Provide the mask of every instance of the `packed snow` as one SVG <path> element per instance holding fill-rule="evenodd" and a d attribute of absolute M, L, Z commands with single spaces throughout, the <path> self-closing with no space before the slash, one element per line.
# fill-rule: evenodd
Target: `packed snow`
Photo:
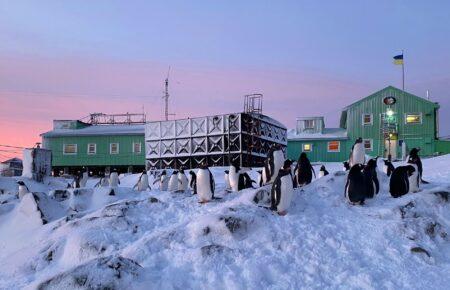
<path fill-rule="evenodd" d="M 450 155 L 423 160 L 424 178 L 430 184 L 421 184 L 420 191 L 395 199 L 389 195 L 389 178 L 378 168 L 381 192 L 363 206 L 351 206 L 343 196 L 346 176 L 341 163 L 325 163 L 330 175 L 317 179 L 301 189 L 296 189 L 287 215 L 280 216 L 254 201 L 254 197 L 270 187 L 251 189 L 230 193 L 225 192 L 223 168 L 211 168 L 216 182 L 216 196 L 223 198 L 204 204 L 198 204 L 198 198 L 189 192 L 173 193 L 156 189 L 140 192 L 132 190 L 140 175 L 120 175 L 120 184 L 113 196 L 107 187 L 93 187 L 99 180 L 91 177 L 84 189 L 67 189 L 68 180 L 61 178 L 47 178 L 43 184 L 24 178 L 0 178 L 0 289 L 267 289 L 316 289 L 331 288 L 356 289 L 448 289 L 450 282 L 450 204 Z M 17 180 L 24 180 L 31 192 L 20 200 L 16 197 L 17 191 Z M 249 173 L 256 180 L 257 174 L 255 169 Z M 322 164 L 315 164 L 316 174 Z"/>

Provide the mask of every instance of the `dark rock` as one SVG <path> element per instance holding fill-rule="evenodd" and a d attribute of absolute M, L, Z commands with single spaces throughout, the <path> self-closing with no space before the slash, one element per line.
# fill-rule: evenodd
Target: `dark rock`
<path fill-rule="evenodd" d="M 261 190 L 256 191 L 255 195 L 253 199 L 253 203 L 254 202 L 257 204 L 266 204 L 270 202 L 270 194 L 267 190 L 263 189 L 259 189 Z"/>
<path fill-rule="evenodd" d="M 428 251 L 420 247 L 414 247 L 409 250 L 413 253 L 423 253 L 427 255 L 429 257 L 431 257 Z"/>
<path fill-rule="evenodd" d="M 204 235 L 208 235 L 211 231 L 212 230 L 208 227 L 207 227 L 203 229 L 203 233 Z"/>
<path fill-rule="evenodd" d="M 345 171 L 338 171 L 334 173 L 334 176 L 343 176 L 347 174 Z"/>
<path fill-rule="evenodd" d="M 49 262 L 53 260 L 53 251 L 49 251 L 45 259 L 45 260 Z"/>
<path fill-rule="evenodd" d="M 203 246 L 201 249 L 202 256 L 205 257 L 206 257 L 217 254 L 221 254 L 225 252 L 226 251 L 230 251 L 231 249 L 221 245 L 212 244 L 212 245 Z"/>
<path fill-rule="evenodd" d="M 437 192 L 433 192 L 433 194 L 441 198 L 443 201 L 448 202 L 449 200 L 449 196 L 450 192 L 443 191 L 439 191 Z"/>
<path fill-rule="evenodd" d="M 226 217 L 222 217 L 218 220 L 222 220 L 224 221 L 226 226 L 232 234 L 238 231 L 239 230 L 246 230 L 247 228 L 247 222 L 243 220 L 236 217 L 230 216 Z"/>
<path fill-rule="evenodd" d="M 160 202 L 159 199 L 158 199 L 154 197 L 150 197 L 149 200 L 150 203 L 156 203 Z"/>
<path fill-rule="evenodd" d="M 411 209 L 415 207 L 415 205 L 413 201 L 410 201 L 409 203 L 403 206 L 400 206 L 399 211 L 400 209 L 401 216 L 402 218 L 409 217 L 410 217 L 410 213 Z"/>

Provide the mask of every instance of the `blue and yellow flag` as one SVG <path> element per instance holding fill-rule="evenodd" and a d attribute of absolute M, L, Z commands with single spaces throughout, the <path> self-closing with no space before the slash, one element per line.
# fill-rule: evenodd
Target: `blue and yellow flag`
<path fill-rule="evenodd" d="M 394 64 L 397 65 L 403 65 L 403 54 L 399 55 L 397 55 L 393 57 L 394 61 Z"/>

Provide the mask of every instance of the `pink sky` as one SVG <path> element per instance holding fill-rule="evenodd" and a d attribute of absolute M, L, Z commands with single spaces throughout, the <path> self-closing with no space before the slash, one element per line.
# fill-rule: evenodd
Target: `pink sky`
<path fill-rule="evenodd" d="M 39 134 L 51 129 L 53 119 L 76 119 L 81 118 L 93 112 L 116 113 L 125 112 L 140 112 L 143 104 L 149 120 L 161 120 L 163 107 L 162 99 L 163 81 L 167 72 L 167 66 L 159 63 L 128 61 L 107 61 L 83 59 L 63 59 L 17 58 L 0 59 L 0 78 L 3 82 L 0 86 L 0 143 L 26 147 L 40 141 Z M 211 114 L 241 111 L 243 106 L 243 95 L 256 92 L 264 94 L 264 112 L 290 127 L 294 125 L 295 117 L 308 115 L 327 115 L 328 126 L 336 126 L 340 109 L 349 103 L 370 92 L 370 88 L 310 72 L 278 71 L 274 70 L 219 68 L 181 64 L 172 67 L 170 75 L 171 110 L 179 117 L 198 116 Z M 14 154 L 1 152 L 4 158 Z"/>

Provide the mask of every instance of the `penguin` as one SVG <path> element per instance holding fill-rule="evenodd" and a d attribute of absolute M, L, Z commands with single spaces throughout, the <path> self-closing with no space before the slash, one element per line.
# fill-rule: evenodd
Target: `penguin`
<path fill-rule="evenodd" d="M 262 176 L 263 170 L 259 170 L 257 171 L 258 175 L 258 178 L 257 183 L 259 186 L 260 187 L 264 186 L 263 185 L 263 180 Z"/>
<path fill-rule="evenodd" d="M 21 199 L 28 193 L 30 193 L 29 189 L 28 188 L 24 182 L 22 181 L 17 181 L 18 186 L 19 184 L 18 193 L 18 198 Z"/>
<path fill-rule="evenodd" d="M 151 190 L 149 183 L 147 172 L 148 171 L 144 170 L 139 178 L 138 182 L 136 184 L 133 188 L 133 189 L 137 188 L 138 191 L 146 191 L 147 189 Z"/>
<path fill-rule="evenodd" d="M 88 179 L 89 179 L 89 173 L 86 168 L 86 170 L 82 173 L 79 183 L 80 187 L 84 188 L 85 187 L 86 187 Z"/>
<path fill-rule="evenodd" d="M 350 169 L 349 163 L 350 162 L 346 161 L 344 162 L 343 163 L 343 171 L 349 171 Z"/>
<path fill-rule="evenodd" d="M 262 176 L 263 184 L 269 184 L 273 182 L 277 176 L 278 172 L 278 170 L 282 168 L 284 160 L 284 154 L 280 146 L 274 146 L 269 149 L 267 156 L 267 157 L 264 163 L 264 169 L 262 173 Z"/>
<path fill-rule="evenodd" d="M 240 189 L 238 189 L 239 183 L 240 167 L 236 164 L 233 164 L 233 162 L 230 166 L 229 173 L 229 179 L 230 187 L 232 191 L 236 192 Z"/>
<path fill-rule="evenodd" d="M 384 164 L 383 169 L 384 173 L 386 173 L 388 177 L 390 177 L 395 168 L 391 161 L 388 159 L 382 161 L 384 161 Z"/>
<path fill-rule="evenodd" d="M 362 164 L 355 164 L 350 170 L 347 179 L 345 187 L 345 195 L 349 203 L 354 204 L 358 204 L 363 205 L 366 197 L 366 191 L 365 180 L 364 176 L 362 172 L 363 166 Z"/>
<path fill-rule="evenodd" d="M 366 198 L 372 198 L 377 194 L 379 193 L 380 188 L 379 181 L 378 179 L 376 170 L 377 166 L 377 158 L 373 159 L 370 159 L 367 163 L 363 170 L 364 181 L 365 187 L 365 194 Z"/>
<path fill-rule="evenodd" d="M 291 203 L 293 195 L 293 180 L 291 170 L 292 161 L 288 159 L 284 163 L 281 169 L 280 169 L 276 178 L 272 185 L 271 192 L 271 209 L 277 211 L 279 215 L 286 215 Z"/>
<path fill-rule="evenodd" d="M 194 171 L 190 170 L 192 171 L 189 171 L 189 173 L 191 176 L 189 185 L 193 192 L 193 195 L 197 194 L 197 177 Z"/>
<path fill-rule="evenodd" d="M 239 174 L 238 185 L 238 191 L 249 188 L 253 188 L 252 184 L 256 182 L 250 178 L 250 176 L 245 172 Z"/>
<path fill-rule="evenodd" d="M 159 179 L 155 179 L 154 183 L 152 184 L 157 184 L 155 183 L 159 182 L 159 189 L 162 191 L 166 191 L 168 190 L 169 176 L 168 178 L 166 170 L 162 170 L 161 175 L 160 173 Z"/>
<path fill-rule="evenodd" d="M 174 171 L 173 171 L 171 176 L 170 177 L 168 184 L 168 191 L 173 192 L 177 191 L 178 189 L 178 183 L 179 185 L 178 176 L 178 171 L 176 170 Z"/>
<path fill-rule="evenodd" d="M 352 148 L 349 159 L 349 167 L 351 168 L 356 164 L 360 164 L 364 165 L 365 163 L 365 152 L 363 144 L 363 140 L 360 136 L 355 142 Z"/>
<path fill-rule="evenodd" d="M 419 148 L 412 148 L 410 151 L 408 158 L 408 164 L 409 163 L 413 163 L 417 165 L 418 173 L 420 181 L 421 182 L 425 184 L 426 184 L 430 183 L 422 179 L 423 173 L 423 165 L 420 157 L 418 153 L 419 153 L 421 149 Z M 413 162 L 409 162 L 410 160 Z"/>
<path fill-rule="evenodd" d="M 189 182 L 186 176 L 183 167 L 178 173 L 177 177 L 178 179 L 178 191 L 181 192 L 185 192 L 188 188 L 188 184 Z"/>
<path fill-rule="evenodd" d="M 110 191 L 109 195 L 115 195 L 115 192 L 117 188 L 120 183 L 120 182 L 117 170 L 115 168 L 110 174 L 109 179 L 109 183 Z"/>
<path fill-rule="evenodd" d="M 203 163 L 198 170 L 197 175 L 196 181 L 197 193 L 198 198 L 200 203 L 204 203 L 208 202 L 214 198 L 215 185 L 213 176 L 208 167 L 205 163 Z"/>
<path fill-rule="evenodd" d="M 302 152 L 299 157 L 297 164 L 295 167 L 294 172 L 294 187 L 300 187 L 309 184 L 310 182 L 311 184 L 313 173 L 315 178 L 316 176 L 315 171 L 310 162 L 305 152 Z"/>
<path fill-rule="evenodd" d="M 329 174 L 329 173 L 326 169 L 324 165 L 322 165 L 319 172 L 319 177 L 323 177 Z"/>
<path fill-rule="evenodd" d="M 72 187 L 75 188 L 80 188 L 81 174 L 81 173 L 79 170 L 76 175 L 75 175 L 73 180 L 72 183 Z"/>
<path fill-rule="evenodd" d="M 231 190 L 231 188 L 229 176 L 229 170 L 225 170 L 224 173 L 225 189 L 225 191 L 230 192 Z"/>
<path fill-rule="evenodd" d="M 400 166 L 396 168 L 395 169 L 392 174 L 390 179 L 389 188 L 390 186 L 389 191 L 392 197 L 397 198 L 406 194 L 410 191 L 409 188 L 409 177 L 413 175 L 416 170 L 413 165 L 407 165 L 405 166 Z"/>
<path fill-rule="evenodd" d="M 417 158 L 413 157 L 411 159 L 411 156 L 408 160 L 407 164 L 414 167 L 415 171 L 410 175 L 408 179 L 409 183 L 409 192 L 414 193 L 419 191 L 420 179 L 420 175 L 418 167 L 418 162 Z"/>

